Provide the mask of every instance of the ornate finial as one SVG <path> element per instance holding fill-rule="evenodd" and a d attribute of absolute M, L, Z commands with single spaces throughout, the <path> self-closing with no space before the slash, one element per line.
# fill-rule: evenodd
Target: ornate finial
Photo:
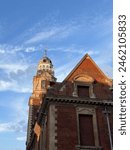
<path fill-rule="evenodd" d="M 44 57 L 48 56 L 47 55 L 47 48 L 45 48 L 44 53 Z"/>

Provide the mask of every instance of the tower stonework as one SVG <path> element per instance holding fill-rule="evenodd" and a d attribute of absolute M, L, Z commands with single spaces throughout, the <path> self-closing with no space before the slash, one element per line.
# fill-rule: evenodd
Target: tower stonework
<path fill-rule="evenodd" d="M 29 100 L 29 111 L 28 126 L 27 141 L 26 150 L 112 150 L 112 146 L 113 116 L 113 103 L 112 84 L 112 80 L 105 75 L 88 54 L 86 54 L 62 82 L 56 82 L 56 78 L 54 77 L 54 73 L 53 66 L 51 61 L 48 57 L 44 56 L 40 61 L 38 65 L 37 72 L 33 79 L 33 92 Z"/>

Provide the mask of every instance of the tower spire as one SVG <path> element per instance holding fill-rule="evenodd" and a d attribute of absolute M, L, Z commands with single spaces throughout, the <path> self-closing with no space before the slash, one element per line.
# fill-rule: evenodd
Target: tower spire
<path fill-rule="evenodd" d="M 48 56 L 47 55 L 47 48 L 45 48 L 44 53 L 44 57 Z"/>

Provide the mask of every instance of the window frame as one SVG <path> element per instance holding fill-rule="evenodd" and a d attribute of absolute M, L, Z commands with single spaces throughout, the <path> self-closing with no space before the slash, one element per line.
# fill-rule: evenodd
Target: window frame
<path fill-rule="evenodd" d="M 94 135 L 95 147 L 99 147 L 99 143 L 98 128 L 97 123 L 96 112 L 95 108 L 90 108 L 82 107 L 78 107 L 76 108 L 77 116 L 77 125 L 78 139 L 78 144 L 82 147 L 84 145 L 80 145 L 81 144 L 80 141 L 80 133 L 79 129 L 80 131 L 79 126 L 79 115 L 92 115 L 93 125 L 93 131 Z M 85 144 L 84 146 L 87 147 Z M 87 146 L 89 147 L 91 147 L 91 146 Z"/>
<path fill-rule="evenodd" d="M 74 89 L 72 95 L 75 97 L 79 97 L 78 94 L 78 86 L 85 86 L 89 87 L 89 98 L 96 98 L 96 97 L 93 90 L 93 84 L 92 83 L 80 82 L 82 81 L 78 82 L 80 81 L 75 81 L 74 84 Z M 88 98 L 88 97 L 87 96 L 87 98 Z"/>
<path fill-rule="evenodd" d="M 80 144 L 82 146 L 95 146 L 95 141 L 94 132 L 93 119 L 93 115 L 89 114 L 78 114 L 79 122 L 79 130 Z M 90 131 L 84 132 L 83 132 L 81 127 L 82 125 L 81 126 L 82 123 L 86 125 L 83 127 L 86 131 L 86 126 L 88 122 L 87 123 L 84 119 L 88 119 L 86 120 L 91 122 L 89 122 L 90 124 L 91 127 L 92 125 L 92 130 L 90 129 L 91 130 L 87 129 L 88 130 Z M 88 141 L 90 141 L 89 138 L 89 137 L 88 135 L 86 139 L 83 138 L 81 133 L 85 134 L 86 136 L 87 132 L 91 131 L 89 130 L 93 131 L 91 133 L 92 137 L 92 141 L 91 142 L 87 142 Z M 83 141 L 86 143 L 86 141 L 88 144 L 83 144 Z M 89 119 L 86 118 L 87 116 L 88 118 Z M 81 119 L 82 118 L 83 116 L 83 119 Z"/>

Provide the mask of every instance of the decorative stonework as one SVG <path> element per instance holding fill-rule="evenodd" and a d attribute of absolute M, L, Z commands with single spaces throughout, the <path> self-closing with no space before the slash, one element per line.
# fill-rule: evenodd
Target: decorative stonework
<path fill-rule="evenodd" d="M 73 81 L 76 77 L 84 74 L 89 76 L 93 78 L 95 80 L 103 84 L 105 84 L 109 86 L 112 84 L 112 80 L 104 74 L 98 66 L 87 53 L 74 68 L 70 73 L 65 79 L 64 81 Z M 80 80 L 84 81 L 86 80 L 87 82 L 87 80 L 91 82 L 92 82 L 90 78 L 86 79 L 88 78 L 84 78 L 84 76 L 80 77 L 79 76 L 79 80 L 77 77 L 77 80 L 82 81 Z"/>
<path fill-rule="evenodd" d="M 95 146 L 98 147 L 99 147 L 98 131 L 97 125 L 97 121 L 95 108 L 82 107 L 78 107 L 76 108 L 77 114 L 77 120 L 78 124 L 77 122 L 78 128 L 78 133 L 79 137 L 78 135 L 79 144 L 80 144 L 80 140 L 79 125 L 79 120 L 78 117 L 79 119 L 79 114 L 81 114 L 92 115 L 93 117 L 93 128 L 94 132 Z M 88 150 L 90 149 L 85 149 Z"/>
<path fill-rule="evenodd" d="M 94 79 L 92 77 L 85 74 L 80 74 L 76 76 L 75 76 L 73 80 L 75 81 L 79 81 L 83 82 L 90 83 L 94 82 Z"/>
<path fill-rule="evenodd" d="M 40 104 L 40 98 L 38 97 L 39 98 L 34 98 L 30 97 L 29 101 L 29 105 L 34 105 L 39 106 Z"/>
<path fill-rule="evenodd" d="M 54 102 L 59 103 L 63 103 L 72 104 L 76 104 L 91 105 L 96 105 L 99 106 L 97 105 L 103 106 L 101 105 L 112 106 L 113 104 L 113 102 L 111 101 L 104 100 L 90 99 L 85 99 L 81 98 L 83 99 L 76 97 L 61 97 L 63 98 L 59 97 L 53 97 L 49 96 L 51 97 L 46 97 L 46 99 L 51 103 L 52 102 L 56 103 Z"/>
<path fill-rule="evenodd" d="M 40 125 L 36 122 L 35 126 L 34 127 L 34 131 L 37 136 L 37 141 L 39 141 L 39 138 L 41 133 L 41 129 Z"/>
<path fill-rule="evenodd" d="M 57 141 L 56 136 L 57 138 L 57 132 L 56 134 L 57 129 L 57 125 L 56 127 L 57 121 L 57 116 L 56 112 L 57 110 L 55 106 L 56 105 L 50 105 L 49 112 L 49 150 L 57 150 L 57 146 L 56 145 Z"/>
<path fill-rule="evenodd" d="M 72 94 L 72 96 L 77 97 L 78 97 L 78 88 L 77 90 L 78 85 L 82 86 L 80 85 L 84 86 L 88 86 L 89 88 L 89 97 L 92 98 L 96 98 L 96 97 L 93 91 L 93 84 L 91 83 L 83 82 L 75 81 L 74 84 L 74 90 Z"/>
<path fill-rule="evenodd" d="M 52 62 L 51 61 L 48 57 L 44 56 L 40 61 L 37 68 L 37 73 L 38 75 L 42 73 L 43 72 L 48 72 L 53 76 L 54 75 L 54 71 Z"/>
<path fill-rule="evenodd" d="M 32 130 L 33 119 L 31 118 L 33 118 L 32 113 L 33 115 L 33 107 L 34 106 L 30 105 L 29 112 L 29 117 L 28 115 L 29 119 L 28 118 L 29 122 L 28 120 L 28 125 L 27 138 L 27 142 L 29 143 L 31 138 Z"/>

